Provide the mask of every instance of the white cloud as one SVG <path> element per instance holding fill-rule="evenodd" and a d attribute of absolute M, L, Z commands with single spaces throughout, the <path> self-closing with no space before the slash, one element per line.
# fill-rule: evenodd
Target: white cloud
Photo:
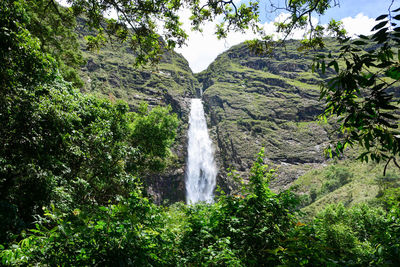
<path fill-rule="evenodd" d="M 194 72 L 198 72 L 203 70 L 220 54 L 224 51 L 228 49 L 232 46 L 240 43 L 248 39 L 252 39 L 256 36 L 252 32 L 242 33 L 233 32 L 228 35 L 228 38 L 220 40 L 215 36 L 215 25 L 210 23 L 203 27 L 203 32 L 193 32 L 187 31 L 189 35 L 189 38 L 187 42 L 187 45 L 176 49 L 177 52 L 182 54 L 189 62 L 190 66 Z"/>
<path fill-rule="evenodd" d="M 372 33 L 371 30 L 374 26 L 376 23 L 374 19 L 366 16 L 362 13 L 358 13 L 354 18 L 350 17 L 343 18 L 342 20 L 344 28 L 347 30 L 348 34 L 352 37 L 356 37 L 361 34 L 365 35 L 369 35 Z"/>
<path fill-rule="evenodd" d="M 187 45 L 176 49 L 177 52 L 182 54 L 188 61 L 193 72 L 199 72 L 207 68 L 207 67 L 217 56 L 231 47 L 247 40 L 253 39 L 258 36 L 249 29 L 245 33 L 239 32 L 230 32 L 227 38 L 219 40 L 215 35 L 215 22 L 210 22 L 206 23 L 202 26 L 203 32 L 194 32 L 189 29 L 191 28 L 189 19 L 190 15 L 190 11 L 184 9 L 180 15 L 181 19 L 184 23 L 183 27 L 189 35 L 187 42 Z M 270 22 L 262 25 L 267 34 L 274 34 L 275 30 L 274 22 Z"/>
<path fill-rule="evenodd" d="M 191 68 L 195 73 L 206 69 L 211 62 L 220 54 L 235 45 L 251 39 L 257 38 L 258 36 L 248 29 L 245 33 L 239 32 L 230 32 L 226 39 L 219 40 L 215 35 L 215 22 L 206 22 L 202 28 L 204 32 L 194 32 L 190 30 L 190 24 L 189 20 L 190 14 L 190 10 L 183 10 L 180 15 L 181 21 L 185 22 L 183 26 L 189 36 L 187 41 L 187 45 L 180 48 L 174 49 L 179 53 L 181 53 L 188 61 Z M 276 22 L 284 22 L 289 17 L 289 13 L 281 13 L 272 21 L 260 24 L 267 35 L 273 35 L 277 38 L 282 38 L 282 35 L 276 33 L 276 28 L 274 24 Z M 302 39 L 306 30 L 296 30 L 288 37 L 292 39 Z M 315 25 L 318 22 L 316 18 L 312 18 Z"/>

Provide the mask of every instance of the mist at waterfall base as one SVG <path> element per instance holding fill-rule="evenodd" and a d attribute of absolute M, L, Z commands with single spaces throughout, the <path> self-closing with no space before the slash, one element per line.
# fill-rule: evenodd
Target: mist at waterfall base
<path fill-rule="evenodd" d="M 213 203 L 213 195 L 216 183 L 217 168 L 214 159 L 214 155 L 212 147 L 212 143 L 208 133 L 203 107 L 201 99 L 191 99 L 191 107 L 189 119 L 188 142 L 188 154 L 186 172 L 186 202 L 189 204 L 193 204 L 200 201 L 204 201 L 209 203 Z"/>

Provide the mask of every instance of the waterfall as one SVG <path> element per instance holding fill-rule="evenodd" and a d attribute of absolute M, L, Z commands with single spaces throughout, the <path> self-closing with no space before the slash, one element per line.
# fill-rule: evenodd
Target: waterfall
<path fill-rule="evenodd" d="M 191 108 L 189 120 L 188 143 L 188 155 L 186 173 L 186 200 L 189 205 L 201 201 L 205 201 L 209 203 L 213 202 L 213 193 L 216 183 L 217 170 L 214 158 L 211 139 L 209 137 L 202 103 L 200 99 L 191 99 Z"/>

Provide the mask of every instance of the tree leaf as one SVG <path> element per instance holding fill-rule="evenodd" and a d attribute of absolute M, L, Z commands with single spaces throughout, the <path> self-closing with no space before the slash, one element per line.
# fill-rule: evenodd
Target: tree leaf
<path fill-rule="evenodd" d="M 367 43 L 363 41 L 359 40 L 357 40 L 352 43 L 355 45 L 366 45 Z"/>
<path fill-rule="evenodd" d="M 381 22 L 374 26 L 371 31 L 379 30 L 380 29 L 384 27 L 387 23 L 387 21 L 382 21 L 384 22 Z"/>
<path fill-rule="evenodd" d="M 400 47 L 397 52 L 398 62 L 400 62 Z"/>
<path fill-rule="evenodd" d="M 339 73 L 339 67 L 337 61 L 333 61 L 333 65 L 336 72 L 337 73 Z"/>
<path fill-rule="evenodd" d="M 384 73 L 389 77 L 395 80 L 399 80 L 400 78 L 400 69 L 396 67 L 394 67 L 390 69 Z"/>
<path fill-rule="evenodd" d="M 388 14 L 384 14 L 379 16 L 376 18 L 376 22 L 377 21 L 384 19 L 388 16 Z"/>

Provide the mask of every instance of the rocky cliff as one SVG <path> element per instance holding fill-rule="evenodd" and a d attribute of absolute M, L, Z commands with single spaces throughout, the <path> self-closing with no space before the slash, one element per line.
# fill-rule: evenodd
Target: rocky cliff
<path fill-rule="evenodd" d="M 172 51 L 164 54 L 159 64 L 155 66 L 146 66 L 138 69 L 133 66 L 135 56 L 128 46 L 115 43 L 108 44 L 97 52 L 90 52 L 86 50 L 84 36 L 89 34 L 82 18 L 78 24 L 78 32 L 83 53 L 87 63 L 82 68 L 80 74 L 85 83 L 81 91 L 102 95 L 112 99 L 122 99 L 127 101 L 133 112 L 141 102 L 146 101 L 150 106 L 161 105 L 171 105 L 173 112 L 177 113 L 181 121 L 178 131 L 178 135 L 172 150 L 174 154 L 168 168 L 162 173 L 153 173 L 143 178 L 147 190 L 158 204 L 165 201 L 185 201 L 185 186 L 184 182 L 186 151 L 186 134 L 190 99 L 196 96 L 196 91 L 200 88 L 197 80 L 194 76 L 185 58 L 179 54 Z"/>
<path fill-rule="evenodd" d="M 310 66 L 312 62 L 313 54 L 300 54 L 296 49 L 298 42 L 294 41 L 288 41 L 285 48 L 277 49 L 272 55 L 262 56 L 252 54 L 245 43 L 235 46 L 219 56 L 205 71 L 196 75 L 202 86 L 204 100 L 209 117 L 210 130 L 216 143 L 216 148 L 220 169 L 220 185 L 228 191 L 234 190 L 235 185 L 226 179 L 225 168 L 232 168 L 246 175 L 256 155 L 262 147 L 265 147 L 267 162 L 278 169 L 279 179 L 273 181 L 272 186 L 279 188 L 286 188 L 297 178 L 310 169 L 325 163 L 323 151 L 329 140 L 329 125 L 318 123 L 317 118 L 323 108 L 319 98 L 319 83 L 327 77 L 311 73 Z M 329 43 L 329 49 L 334 49 L 334 44 Z"/>

